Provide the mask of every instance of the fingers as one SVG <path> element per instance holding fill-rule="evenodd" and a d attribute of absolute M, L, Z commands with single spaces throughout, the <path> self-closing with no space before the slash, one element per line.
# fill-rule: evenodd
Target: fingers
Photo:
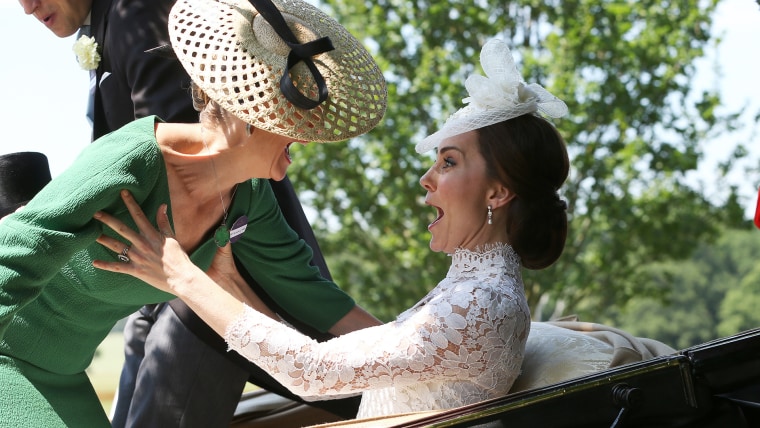
<path fill-rule="evenodd" d="M 216 256 L 218 257 L 225 258 L 232 258 L 231 244 L 229 241 L 225 246 L 221 247 L 218 248 Z"/>
<path fill-rule="evenodd" d="M 100 236 L 97 240 L 100 244 L 117 254 L 120 262 L 115 264 L 107 262 L 103 262 L 95 266 L 107 270 L 125 272 L 125 267 L 118 264 L 129 263 L 134 252 L 148 250 L 153 247 L 160 247 L 165 240 L 164 236 L 155 229 L 144 214 L 143 210 L 136 202 L 129 191 L 124 190 L 120 192 L 123 201 L 139 230 L 134 230 L 115 217 L 105 212 L 96 212 L 94 218 L 109 227 L 129 242 L 125 243 L 118 239 L 104 235 Z M 162 229 L 171 232 L 171 228 L 166 211 L 165 203 L 159 210 L 158 221 L 163 225 Z M 134 246 L 134 251 L 130 250 Z"/>
<path fill-rule="evenodd" d="M 156 216 L 158 228 L 161 233 L 167 237 L 174 237 L 174 233 L 168 217 L 167 208 L 167 204 L 162 204 L 158 211 Z"/>
<path fill-rule="evenodd" d="M 235 282 L 235 278 L 240 278 L 240 276 L 235 265 L 231 249 L 231 245 L 229 242 L 227 245 L 218 248 L 207 273 L 213 280 L 229 291 L 231 290 L 225 285 L 230 281 Z M 240 279 L 243 284 L 244 280 Z"/>
<path fill-rule="evenodd" d="M 128 263 L 118 262 L 109 262 L 101 260 L 93 260 L 92 265 L 96 268 L 103 270 L 120 273 L 129 273 L 132 266 Z"/>
<path fill-rule="evenodd" d="M 129 250 L 124 250 L 130 246 L 114 238 L 104 235 L 102 235 L 97 238 L 97 242 L 105 247 L 118 254 L 122 254 Z M 129 264 L 122 262 L 124 261 L 113 262 L 109 262 L 101 260 L 93 260 L 93 266 L 97 268 L 113 272 L 126 272 L 130 268 Z"/>
<path fill-rule="evenodd" d="M 130 192 L 126 190 L 122 190 L 120 194 L 131 216 L 138 228 L 141 234 L 148 236 L 150 232 L 154 232 L 155 229 L 146 216 L 141 208 L 134 199 Z"/>
<path fill-rule="evenodd" d="M 113 230 L 128 241 L 131 242 L 135 242 L 139 237 L 138 233 L 127 226 L 122 222 L 116 218 L 109 214 L 101 211 L 95 213 L 93 217 L 97 220 L 101 222 Z"/>
<path fill-rule="evenodd" d="M 121 253 L 125 247 L 129 247 L 129 244 L 108 236 L 106 235 L 101 235 L 95 240 L 100 244 L 112 251 L 116 253 Z"/>
<path fill-rule="evenodd" d="M 137 238 L 141 235 L 151 240 L 156 239 L 159 235 L 170 236 L 174 236 L 168 216 L 166 204 L 162 204 L 157 214 L 157 221 L 160 232 L 156 230 L 145 215 L 143 210 L 137 203 L 129 191 L 123 189 L 120 194 L 128 210 L 138 229 L 138 232 L 132 229 L 116 218 L 109 214 L 104 212 L 99 212 L 95 213 L 94 218 L 100 221 L 112 229 L 130 242 L 136 242 Z"/>

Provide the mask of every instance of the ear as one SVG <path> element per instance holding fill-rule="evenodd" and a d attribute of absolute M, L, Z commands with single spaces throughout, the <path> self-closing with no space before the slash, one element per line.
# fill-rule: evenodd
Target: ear
<path fill-rule="evenodd" d="M 486 194 L 487 198 L 487 205 L 489 205 L 493 208 L 498 208 L 504 206 L 509 202 L 515 197 L 515 193 L 513 192 L 501 183 L 497 181 L 495 181 Z"/>

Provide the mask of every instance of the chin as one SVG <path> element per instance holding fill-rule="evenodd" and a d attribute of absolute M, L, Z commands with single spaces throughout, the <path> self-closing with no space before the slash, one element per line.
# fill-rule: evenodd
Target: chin
<path fill-rule="evenodd" d="M 278 171 L 272 171 L 271 176 L 270 178 L 275 181 L 282 181 L 285 177 L 287 173 L 287 168 L 282 169 L 284 170 Z"/>
<path fill-rule="evenodd" d="M 435 242 L 432 238 L 429 244 L 429 248 L 434 252 L 442 252 L 445 250 Z"/>

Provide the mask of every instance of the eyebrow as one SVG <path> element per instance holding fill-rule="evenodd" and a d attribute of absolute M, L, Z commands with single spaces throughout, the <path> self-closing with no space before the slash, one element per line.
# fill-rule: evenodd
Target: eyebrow
<path fill-rule="evenodd" d="M 444 146 L 446 147 L 439 148 L 437 153 L 440 154 L 442 154 L 448 151 L 453 150 L 457 151 L 463 154 L 465 153 L 459 148 L 454 146 Z"/>

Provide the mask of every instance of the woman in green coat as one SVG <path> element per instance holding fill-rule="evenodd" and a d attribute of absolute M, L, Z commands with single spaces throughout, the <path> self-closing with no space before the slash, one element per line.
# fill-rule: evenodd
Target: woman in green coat
<path fill-rule="evenodd" d="M 128 189 L 146 213 L 155 213 L 164 202 L 180 245 L 198 266 L 208 270 L 217 248 L 233 241 L 232 252 L 281 308 L 321 331 L 347 331 L 379 323 L 330 281 L 324 279 L 310 263 L 312 251 L 285 223 L 266 178 L 283 179 L 291 162 L 290 147 L 295 142 L 343 140 L 370 130 L 381 119 L 385 106 L 385 83 L 375 63 L 354 37 L 327 16 L 305 3 L 289 0 L 276 5 L 288 12 L 286 21 L 303 48 L 294 54 L 283 40 L 273 36 L 284 34 L 282 28 L 268 23 L 256 9 L 241 1 L 235 8 L 208 0 L 173 8 L 170 29 L 174 51 L 193 79 L 192 97 L 200 114 L 199 124 L 169 124 L 154 116 L 143 118 L 105 136 L 87 147 L 69 169 L 54 179 L 23 208 L 0 222 L 0 427 L 94 427 L 110 425 L 85 372 L 98 345 L 117 321 L 145 304 L 165 301 L 173 297 L 133 278 L 95 269 L 91 261 L 113 259 L 129 264 L 129 241 L 116 257 L 95 241 L 103 233 L 118 239 L 116 232 L 104 229 L 92 216 L 100 210 L 111 213 L 128 225 L 134 225 L 119 196 Z M 187 31 L 185 16 L 208 18 L 203 26 Z"/>

